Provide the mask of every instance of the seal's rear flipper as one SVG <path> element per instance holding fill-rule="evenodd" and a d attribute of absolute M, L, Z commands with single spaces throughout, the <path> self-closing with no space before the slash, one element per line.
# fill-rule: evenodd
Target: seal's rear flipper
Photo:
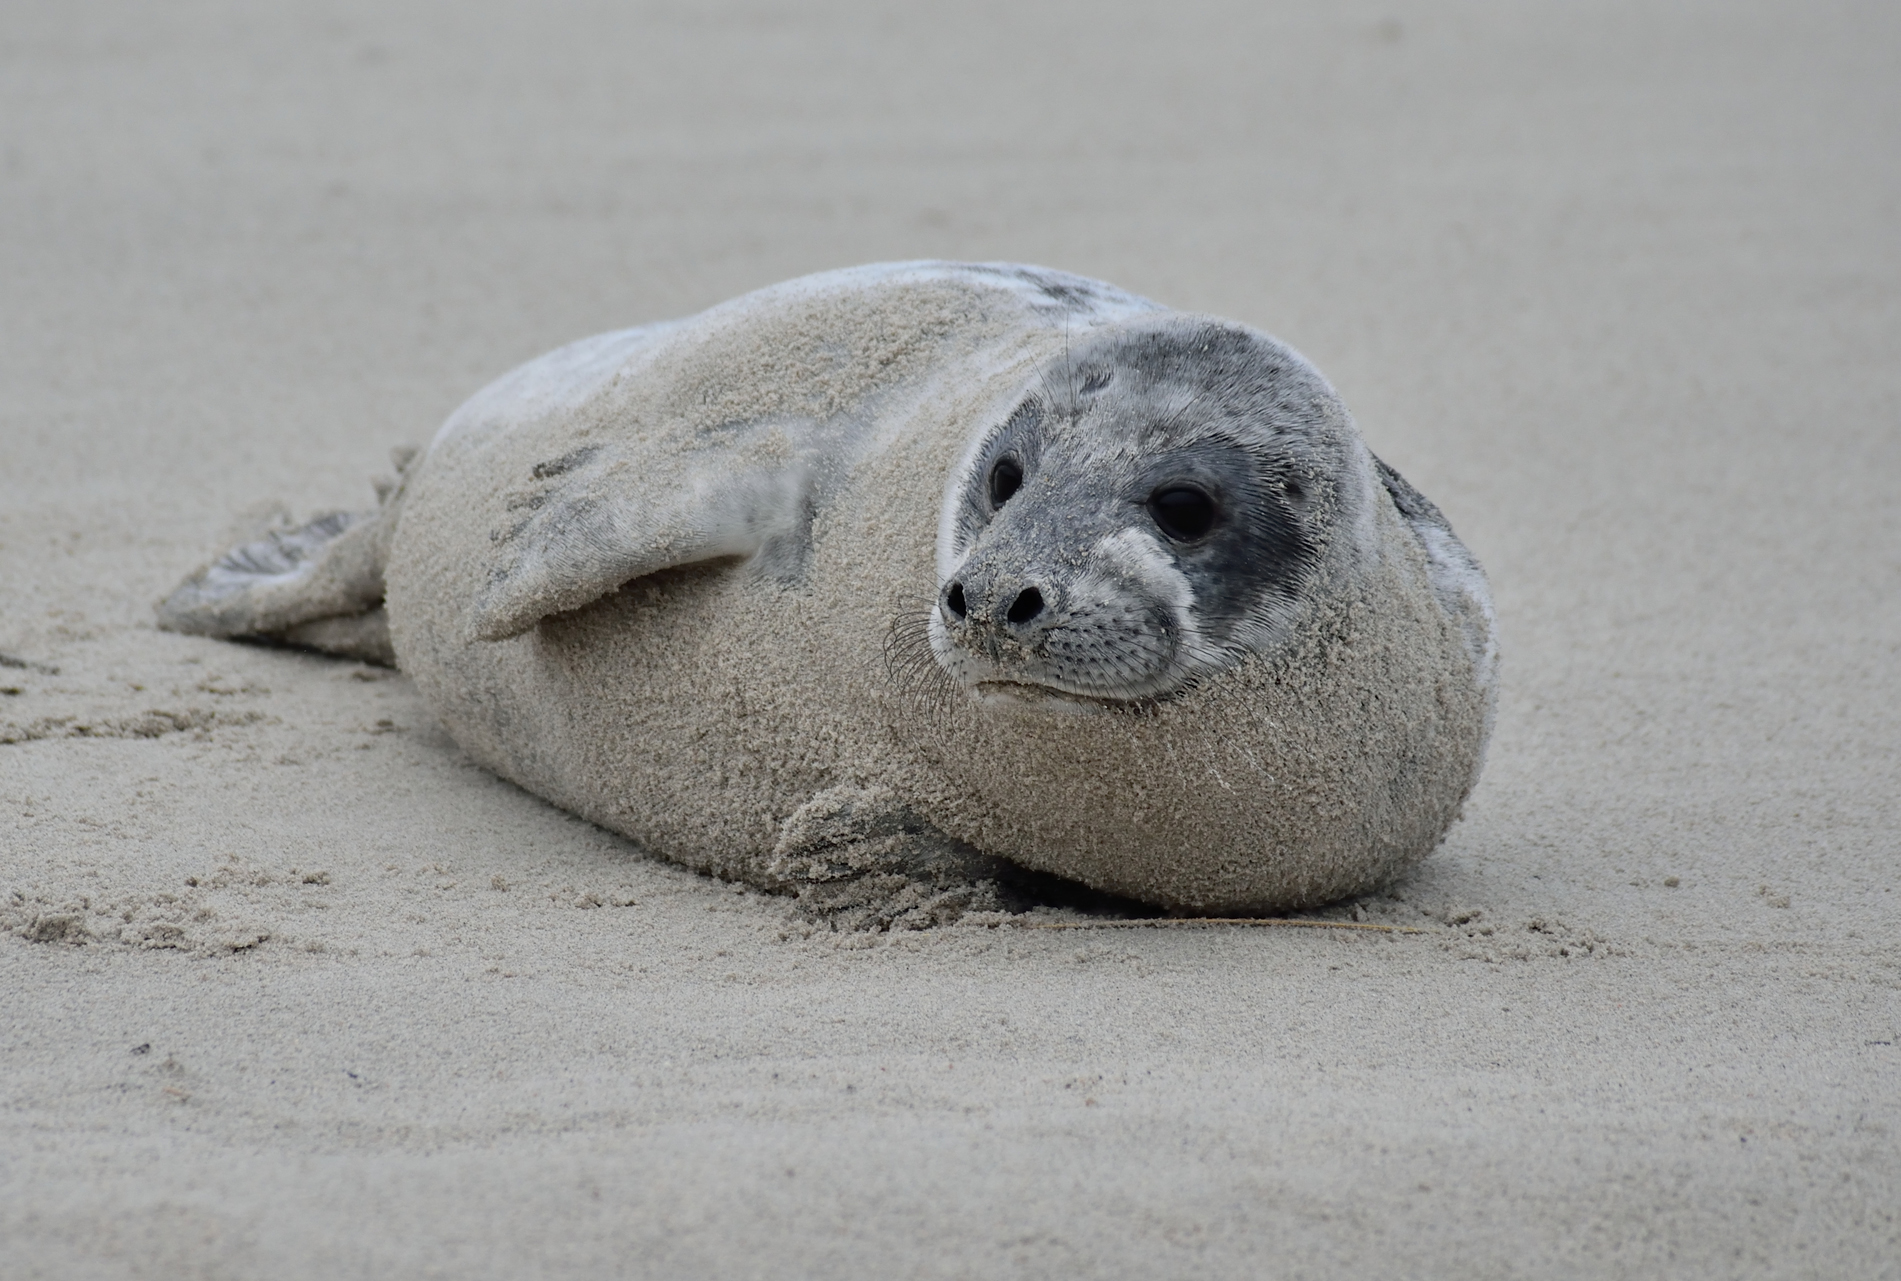
<path fill-rule="evenodd" d="M 363 613 L 319 619 L 286 629 L 272 638 L 289 644 L 392 668 L 397 666 L 385 610 L 380 605 Z"/>
<path fill-rule="evenodd" d="M 300 526 L 275 528 L 224 553 L 189 576 L 158 607 L 158 625 L 164 630 L 223 638 L 249 637 L 276 640 L 394 666 L 382 605 L 388 545 L 400 507 L 401 481 L 377 487 L 384 501 L 379 511 L 368 513 L 332 512 Z M 398 452 L 398 467 L 405 469 L 414 453 Z"/>

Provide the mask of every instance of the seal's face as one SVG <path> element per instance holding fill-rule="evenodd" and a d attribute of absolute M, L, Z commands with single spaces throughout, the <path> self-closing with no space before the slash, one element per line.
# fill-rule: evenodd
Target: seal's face
<path fill-rule="evenodd" d="M 1300 357 L 1270 339 L 1233 325 L 1172 316 L 1103 332 L 1049 365 L 1007 419 L 981 435 L 949 487 L 939 535 L 939 593 L 928 625 L 932 652 L 949 677 L 981 698 L 1072 705 L 1163 698 L 1284 638 L 1326 545 L 1337 510 L 1347 431 L 1337 397 Z"/>

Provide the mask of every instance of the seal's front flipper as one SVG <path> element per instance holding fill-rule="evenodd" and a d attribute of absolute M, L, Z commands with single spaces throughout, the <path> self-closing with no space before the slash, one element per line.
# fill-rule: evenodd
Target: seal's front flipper
<path fill-rule="evenodd" d="M 785 820 L 764 879 L 770 888 L 795 894 L 801 913 L 845 930 L 919 929 L 954 923 L 968 913 L 1016 910 L 1023 906 L 1014 883 L 1024 875 L 1015 866 L 943 835 L 903 807 L 889 790 L 841 786 L 823 790 Z"/>
<path fill-rule="evenodd" d="M 488 583 L 472 614 L 473 638 L 500 641 L 527 631 L 545 616 L 582 607 L 637 578 L 671 568 L 727 558 L 750 558 L 765 573 L 797 572 L 813 510 L 807 468 L 799 461 L 738 467 L 694 466 L 694 459 L 658 462 L 597 445 L 535 465 L 526 485 L 509 497 L 508 508 L 519 517 L 491 534 Z"/>

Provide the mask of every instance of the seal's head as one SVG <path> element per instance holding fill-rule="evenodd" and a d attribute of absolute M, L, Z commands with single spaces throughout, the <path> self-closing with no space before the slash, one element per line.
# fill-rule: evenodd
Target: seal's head
<path fill-rule="evenodd" d="M 1323 378 L 1298 354 L 1264 335 L 1227 322 L 1171 315 L 1097 330 L 1049 361 L 1013 410 L 977 438 L 948 486 L 938 537 L 938 596 L 928 624 L 932 652 L 953 681 L 981 698 L 1084 707 L 1164 698 L 1285 639 L 1358 490 L 1348 480 L 1360 450 L 1343 406 Z"/>

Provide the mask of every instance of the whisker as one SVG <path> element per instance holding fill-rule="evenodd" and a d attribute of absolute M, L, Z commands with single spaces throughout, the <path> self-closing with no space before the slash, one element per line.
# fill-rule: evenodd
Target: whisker
<path fill-rule="evenodd" d="M 1060 419 L 1069 412 L 1069 408 L 1050 380 L 1050 368 L 1046 365 L 1038 370 L 1037 376 L 1047 400 L 1050 416 Z"/>
<path fill-rule="evenodd" d="M 887 676 L 893 689 L 913 707 L 922 711 L 932 724 L 941 725 L 957 711 L 961 692 L 939 661 L 930 640 L 930 617 L 936 598 L 899 598 L 893 605 L 882 647 Z"/>

